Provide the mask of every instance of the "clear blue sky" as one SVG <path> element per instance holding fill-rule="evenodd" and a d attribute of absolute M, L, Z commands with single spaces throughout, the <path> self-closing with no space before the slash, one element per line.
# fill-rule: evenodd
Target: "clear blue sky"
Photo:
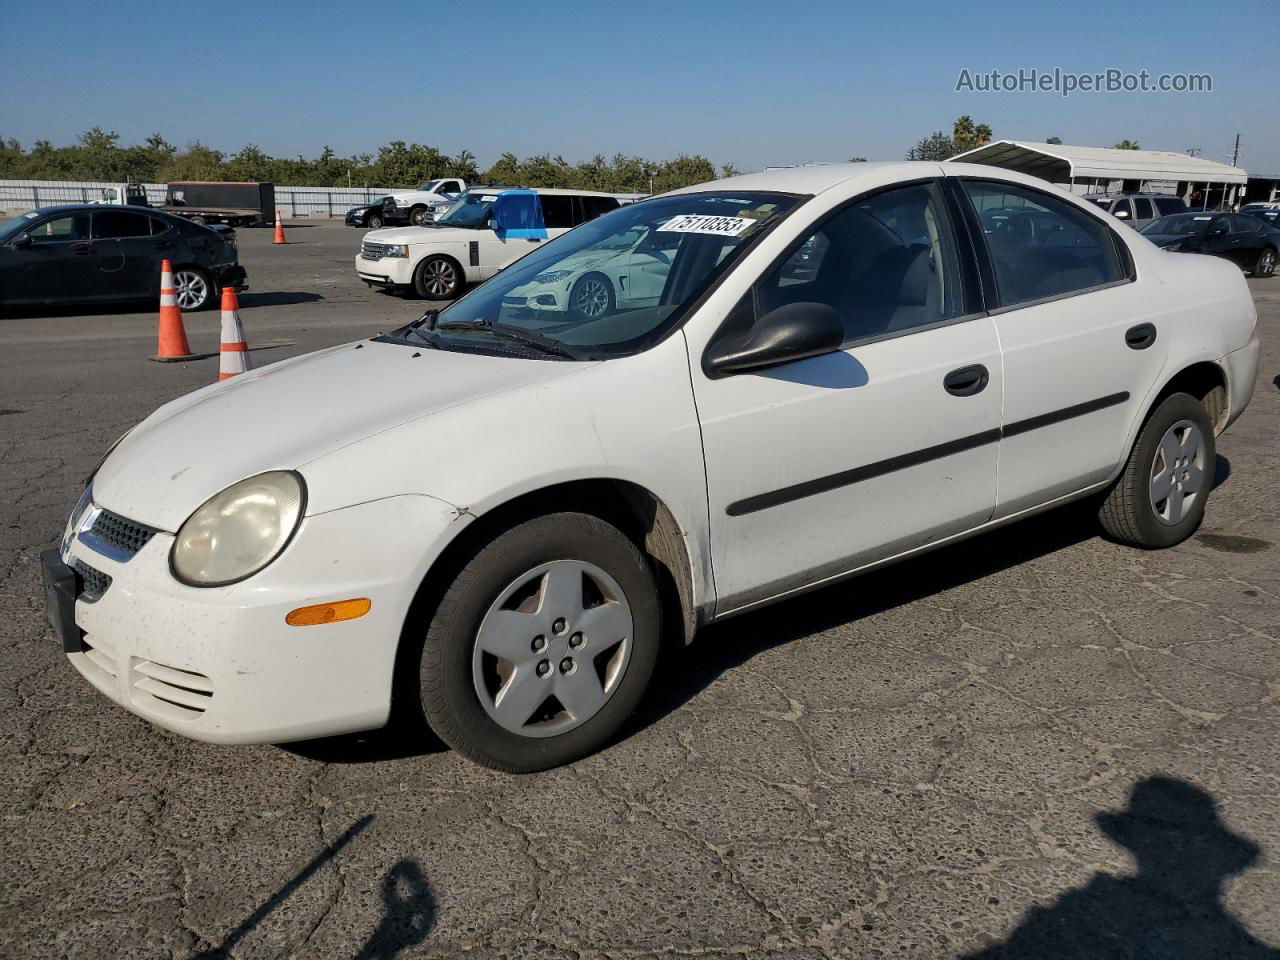
<path fill-rule="evenodd" d="M 1005 0 L 895 3 L 662 0 L 640 3 L 580 2 L 292 2 L 29 3 L 0 0 L 0 58 L 8 77 L 0 108 L 0 135 L 65 143 L 96 123 L 134 143 L 156 129 L 179 146 L 198 140 L 228 152 L 252 141 L 272 155 L 315 154 L 326 143 L 342 154 L 370 150 L 392 139 L 425 142 L 450 153 L 468 147 L 485 166 L 506 149 L 523 156 L 546 151 L 574 160 L 617 150 L 658 160 L 694 151 L 745 169 L 813 159 L 898 159 L 915 140 L 967 113 L 993 127 L 995 136 L 1108 146 L 1127 137 L 1150 149 L 1199 148 L 1208 159 L 1228 160 L 1236 132 L 1242 135 L 1241 165 L 1255 172 L 1280 172 L 1280 10 L 1272 0 L 1236 9 L 1185 0 L 1081 6 Z M 991 94 L 954 92 L 958 72 L 1029 69 L 1207 72 L 1215 78 L 1212 94 Z"/>

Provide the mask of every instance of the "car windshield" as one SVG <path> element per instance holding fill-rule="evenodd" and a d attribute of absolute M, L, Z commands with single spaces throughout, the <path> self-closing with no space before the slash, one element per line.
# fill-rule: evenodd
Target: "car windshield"
<path fill-rule="evenodd" d="M 711 284 L 726 271 L 770 225 L 800 201 L 791 195 L 751 192 L 712 192 L 665 196 L 625 206 L 574 229 L 515 262 L 440 314 L 436 324 L 449 335 L 468 339 L 486 336 L 485 330 L 460 330 L 489 324 L 516 328 L 556 341 L 578 356 L 599 358 L 633 353 L 656 341 Z M 450 217 L 471 204 L 489 205 L 482 195 L 452 209 Z"/>
<path fill-rule="evenodd" d="M 1213 219 L 1212 215 L 1194 214 L 1178 214 L 1160 218 L 1154 221 L 1142 230 L 1143 234 L 1160 235 L 1194 235 L 1204 233 Z"/>
<path fill-rule="evenodd" d="M 420 191 L 428 192 L 432 190 L 440 183 L 439 179 L 426 182 L 420 185 L 419 190 Z"/>
<path fill-rule="evenodd" d="M 497 199 L 498 192 L 472 192 L 468 191 L 460 196 L 447 210 L 436 218 L 435 223 L 444 226 L 467 228 L 487 228 L 492 203 Z"/>

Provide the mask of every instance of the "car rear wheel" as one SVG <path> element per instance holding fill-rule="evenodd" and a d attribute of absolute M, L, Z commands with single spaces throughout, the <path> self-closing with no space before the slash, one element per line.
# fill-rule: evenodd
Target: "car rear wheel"
<path fill-rule="evenodd" d="M 569 300 L 571 310 L 577 315 L 585 319 L 596 319 L 607 315 L 613 310 L 615 301 L 613 288 L 608 279 L 600 273 L 588 273 L 576 281 L 571 291 Z"/>
<path fill-rule="evenodd" d="M 1099 515 L 1104 530 L 1115 540 L 1147 549 L 1170 548 L 1190 536 L 1200 525 L 1212 485 L 1216 461 L 1216 447 L 1212 424 L 1202 403 L 1186 393 L 1171 394 L 1158 405 L 1140 431 L 1124 470 L 1102 503 Z"/>
<path fill-rule="evenodd" d="M 461 271 L 457 263 L 448 257 L 438 255 L 425 258 L 414 271 L 414 285 L 416 293 L 422 298 L 437 301 L 454 299 L 458 294 L 462 285 Z"/>
<path fill-rule="evenodd" d="M 450 746 L 481 764 L 512 772 L 533 772 L 570 762 L 597 750 L 613 736 L 638 704 L 652 675 L 659 648 L 659 599 L 648 565 L 633 543 L 616 528 L 593 515 L 565 512 L 532 519 L 507 530 L 474 555 L 448 586 L 429 624 L 420 665 L 420 695 L 426 719 L 436 734 Z"/>
<path fill-rule="evenodd" d="M 213 299 L 213 289 L 212 282 L 204 271 L 197 267 L 186 266 L 177 268 L 173 273 L 176 301 L 180 309 L 186 312 L 199 311 L 210 306 Z"/>
<path fill-rule="evenodd" d="M 1256 278 L 1269 278 L 1273 275 L 1276 267 L 1277 257 L 1276 249 L 1267 248 L 1260 254 L 1252 272 Z"/>

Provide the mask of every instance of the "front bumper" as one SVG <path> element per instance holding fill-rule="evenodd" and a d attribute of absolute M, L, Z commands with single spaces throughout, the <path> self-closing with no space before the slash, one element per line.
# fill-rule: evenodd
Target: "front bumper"
<path fill-rule="evenodd" d="M 364 258 L 360 253 L 353 259 L 358 278 L 367 283 L 384 287 L 407 286 L 412 282 L 413 265 L 408 257 L 396 257 L 373 260 Z"/>
<path fill-rule="evenodd" d="M 450 505 L 430 497 L 407 494 L 305 518 L 294 540 L 271 566 L 239 584 L 218 588 L 192 588 L 179 583 L 168 571 L 172 534 L 156 532 L 140 551 L 122 563 L 100 553 L 78 538 L 71 541 L 64 559 L 77 560 L 112 579 L 96 600 L 83 593 L 74 601 L 74 630 L 67 657 L 79 672 L 112 701 L 161 727 L 196 739 L 220 743 L 284 742 L 378 727 L 388 719 L 396 651 L 409 605 L 448 528 L 461 520 Z M 305 627 L 287 626 L 285 615 L 300 606 L 360 597 L 372 600 L 369 613 L 355 620 Z"/>

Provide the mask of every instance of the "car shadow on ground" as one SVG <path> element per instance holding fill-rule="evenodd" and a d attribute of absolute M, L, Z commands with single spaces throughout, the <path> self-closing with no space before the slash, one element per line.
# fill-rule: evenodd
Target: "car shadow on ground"
<path fill-rule="evenodd" d="M 319 293 L 298 291 L 290 292 L 245 292 L 239 295 L 237 299 L 241 309 L 251 309 L 263 307 L 299 304 L 322 301 L 326 298 Z"/>
<path fill-rule="evenodd" d="M 1094 817 L 1097 828 L 1134 857 L 1138 873 L 1124 877 L 1098 872 L 1085 886 L 1068 891 L 1048 906 L 1032 906 L 1007 939 L 967 956 L 963 960 L 1116 960 L 1148 957 L 1175 960 L 1230 957 L 1239 960 L 1280 960 L 1280 951 L 1259 942 L 1225 909 L 1222 898 L 1224 883 L 1256 862 L 1261 850 L 1251 839 L 1232 832 L 1221 820 L 1213 796 L 1193 783 L 1167 776 L 1150 776 L 1135 784 L 1125 811 L 1100 813 Z"/>

